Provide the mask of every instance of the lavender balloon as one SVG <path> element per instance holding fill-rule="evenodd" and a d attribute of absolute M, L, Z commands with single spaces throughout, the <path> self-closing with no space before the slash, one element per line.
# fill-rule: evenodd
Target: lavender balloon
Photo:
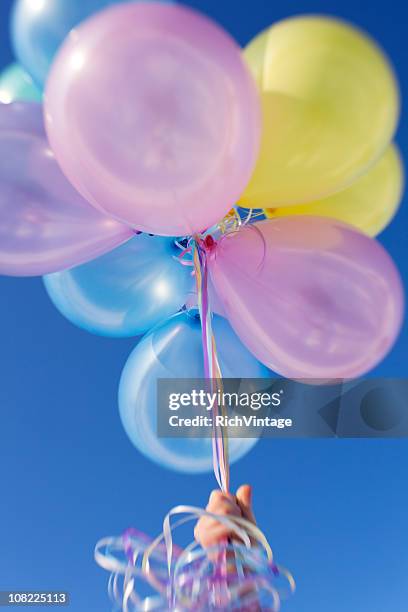
<path fill-rule="evenodd" d="M 240 49 L 230 36 L 209 19 L 186 7 L 153 3 L 130 3 L 109 8 L 86 21 L 71 33 L 56 58 L 46 87 L 46 123 L 51 145 L 63 170 L 76 188 L 95 206 L 136 228 L 151 233 L 165 235 L 185 235 L 200 231 L 219 221 L 232 207 L 248 182 L 256 161 L 260 137 L 260 107 L 255 85 L 241 57 Z"/>
<path fill-rule="evenodd" d="M 0 106 L 0 231 L 0 274 L 23 276 L 41 275 L 70 267 L 92 259 L 110 250 L 130 238 L 133 234 L 130 230 L 116 221 L 98 212 L 77 193 L 62 173 L 49 147 L 43 127 L 42 109 L 40 105 L 19 103 Z"/>
<path fill-rule="evenodd" d="M 38 103 L 20 101 L 16 101 L 12 103 L 0 103 L 0 133 L 3 131 L 11 131 L 26 132 L 41 138 L 46 138 L 43 121 L 42 110 L 42 106 Z"/>
<path fill-rule="evenodd" d="M 261 362 L 285 377 L 303 379 L 327 379 L 352 378 L 366 373 L 378 363 L 391 348 L 399 332 L 403 315 L 403 292 L 399 274 L 392 260 L 380 244 L 351 227 L 332 219 L 304 216 L 281 218 L 262 222 L 223 237 L 210 255 L 209 265 L 212 281 L 233 327 L 244 343 Z"/>

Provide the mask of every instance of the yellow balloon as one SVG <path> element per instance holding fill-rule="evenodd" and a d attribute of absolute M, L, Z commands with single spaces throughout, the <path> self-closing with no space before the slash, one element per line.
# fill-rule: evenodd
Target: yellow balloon
<path fill-rule="evenodd" d="M 255 172 L 240 201 L 240 205 L 252 208 L 298 204 L 327 196 L 349 185 L 380 157 L 390 142 L 395 131 L 399 112 L 399 92 L 392 68 L 382 52 L 370 38 L 357 29 L 341 21 L 325 17 L 301 16 L 279 22 L 255 38 L 245 49 L 244 54 L 260 90 L 264 120 L 262 147 Z"/>
<path fill-rule="evenodd" d="M 331 217 L 338 219 L 355 226 L 370 236 L 375 236 L 383 230 L 394 216 L 401 201 L 404 182 L 404 172 L 401 158 L 396 145 L 390 145 L 386 152 L 374 166 L 364 175 L 344 190 L 326 198 L 306 204 L 272 209 L 265 209 L 265 213 L 268 218 L 297 215 L 311 215 Z"/>

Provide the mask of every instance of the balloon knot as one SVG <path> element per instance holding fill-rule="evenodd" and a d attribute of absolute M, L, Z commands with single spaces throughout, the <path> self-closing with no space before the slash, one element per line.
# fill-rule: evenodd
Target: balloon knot
<path fill-rule="evenodd" d="M 207 235 L 204 239 L 203 242 L 203 246 L 206 251 L 211 251 L 216 247 L 217 243 L 215 239 L 211 235 Z"/>

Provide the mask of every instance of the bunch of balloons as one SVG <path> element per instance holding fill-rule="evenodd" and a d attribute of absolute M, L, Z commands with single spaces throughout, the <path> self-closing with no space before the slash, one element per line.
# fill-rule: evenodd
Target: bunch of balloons
<path fill-rule="evenodd" d="M 156 440 L 154 422 L 155 382 L 167 360 L 167 376 L 204 376 L 203 356 L 199 343 L 200 325 L 193 312 L 171 320 L 187 304 L 198 304 L 191 266 L 181 265 L 182 240 L 219 222 L 236 203 L 255 165 L 260 136 L 260 112 L 257 90 L 236 43 L 214 23 L 190 10 L 167 3 L 70 2 L 66 0 L 16 1 L 13 17 L 14 44 L 25 81 L 46 88 L 44 109 L 35 96 L 3 79 L 4 104 L 0 108 L 0 150 L 5 161 L 0 170 L 0 273 L 16 275 L 43 275 L 47 292 L 58 309 L 73 323 L 91 332 L 112 337 L 135 337 L 163 324 L 166 334 L 179 337 L 178 352 L 153 358 L 145 375 L 139 367 L 131 385 L 121 384 L 120 405 L 123 421 L 130 438 L 142 452 L 165 466 L 191 472 L 212 470 L 211 440 L 174 441 L 172 446 Z M 222 362 L 226 375 L 268 377 L 268 369 L 257 361 L 242 344 L 226 320 L 218 325 L 220 354 L 232 353 Z M 232 462 L 247 452 L 257 440 L 232 439 L 229 450 Z M 148 336 L 136 348 L 122 377 L 138 359 L 148 363 L 150 342 Z M 144 393 L 129 414 L 129 405 L 143 379 Z M 66 164 L 75 158 L 78 168 L 72 175 Z M 85 21 L 86 17 L 108 5 L 113 6 Z M 96 188 L 97 202 L 91 193 Z"/>
<path fill-rule="evenodd" d="M 68 319 L 88 331 L 109 336 L 134 336 L 148 332 L 158 324 L 179 331 L 181 318 L 166 320 L 194 299 L 194 278 L 190 267 L 180 265 L 182 246 L 190 237 L 214 231 L 234 205 L 264 209 L 269 220 L 235 225 L 233 231 L 221 232 L 208 256 L 211 291 L 219 312 L 229 320 L 218 334 L 219 351 L 233 342 L 253 366 L 243 369 L 238 358 L 229 370 L 231 375 L 267 374 L 266 367 L 288 378 L 314 379 L 347 378 L 367 373 L 388 352 L 398 334 L 403 312 L 401 283 L 395 266 L 380 244 L 369 237 L 384 227 L 396 210 L 402 191 L 402 165 L 395 145 L 390 145 L 397 123 L 399 107 L 398 89 L 393 72 L 382 52 L 365 34 L 342 22 L 324 17 L 297 17 L 278 23 L 256 37 L 242 53 L 234 41 L 212 21 L 191 10 L 171 3 L 49 0 L 18 0 L 13 15 L 14 46 L 21 65 L 8 70 L 0 83 L 1 99 L 15 103 L 0 106 L 0 149 L 3 161 L 0 171 L 0 271 L 5 274 L 42 275 L 51 300 Z M 169 357 L 168 371 L 176 377 L 176 362 L 186 374 L 196 375 L 200 357 L 190 358 L 196 328 L 192 317 L 178 355 Z M 139 447 L 140 428 L 129 422 L 130 390 L 122 393 L 121 410 L 127 431 Z M 151 339 L 145 338 L 128 364 L 147 360 Z M 33 103 L 46 82 L 45 133 L 40 105 Z M 155 380 L 158 374 L 153 362 L 144 376 Z M 142 374 L 133 377 L 135 389 L 141 385 Z"/>
<path fill-rule="evenodd" d="M 168 2 L 121 2 L 100 0 L 16 0 L 12 28 L 17 63 L 0 76 L 0 273 L 19 276 L 42 275 L 51 300 L 64 316 L 83 329 L 106 336 L 124 337 L 146 334 L 130 356 L 120 381 L 119 402 L 122 422 L 133 443 L 149 458 L 178 470 L 196 472 L 211 469 L 213 440 L 159 440 L 154 434 L 157 378 L 268 377 L 271 370 L 287 378 L 309 380 L 351 378 L 367 373 L 387 354 L 397 338 L 403 317 L 403 290 L 397 267 L 375 237 L 394 216 L 402 196 L 403 170 L 397 147 L 392 142 L 399 115 L 398 87 L 391 67 L 381 50 L 366 34 L 339 20 L 323 17 L 295 17 L 271 26 L 242 50 L 228 34 L 208 18 L 188 8 Z M 157 589 L 181 609 L 195 609 L 206 580 L 218 573 L 199 554 L 196 563 L 182 556 L 179 565 L 168 562 L 168 574 Z M 118 575 L 124 576 L 123 609 L 152 609 L 139 601 L 132 574 L 140 549 L 139 539 L 123 572 L 114 570 L 113 587 L 117 597 Z M 243 581 L 247 568 L 268 586 L 267 570 L 233 545 L 234 567 Z M 235 439 L 230 442 L 231 461 L 241 457 L 256 441 Z M 174 596 L 174 579 L 181 574 L 182 604 Z M 227 596 L 238 591 L 224 576 Z M 279 600 L 272 596 L 269 609 L 277 610 Z M 236 206 L 249 210 L 241 219 Z M 169 533 L 163 530 L 169 557 Z M 225 457 L 223 488 L 228 482 Z M 155 552 L 163 556 L 162 543 Z"/>

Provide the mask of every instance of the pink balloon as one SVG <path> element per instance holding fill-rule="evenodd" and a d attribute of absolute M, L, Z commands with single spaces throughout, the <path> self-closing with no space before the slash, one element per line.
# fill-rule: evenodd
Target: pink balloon
<path fill-rule="evenodd" d="M 43 126 L 42 108 L 39 104 L 20 104 L 0 105 L 0 274 L 23 276 L 41 275 L 74 266 L 94 258 L 112 249 L 131 237 L 133 233 L 129 228 L 98 212 L 75 191 L 61 171 L 47 142 Z"/>
<path fill-rule="evenodd" d="M 46 123 L 51 145 L 64 172 L 77 189 L 96 207 L 140 230 L 160 235 L 187 235 L 203 230 L 220 220 L 230 209 L 245 188 L 256 162 L 260 138 L 260 106 L 255 85 L 241 57 L 240 49 L 230 36 L 209 19 L 186 7 L 156 3 L 130 3 L 111 7 L 86 21 L 71 33 L 55 60 L 46 88 Z"/>
<path fill-rule="evenodd" d="M 246 346 L 264 364 L 285 377 L 300 379 L 327 379 L 352 378 L 366 373 L 378 363 L 391 348 L 399 332 L 403 316 L 403 292 L 399 274 L 391 258 L 379 243 L 353 228 L 333 219 L 305 216 L 269 220 L 242 228 L 239 232 L 224 236 L 210 255 L 209 266 L 212 282 L 222 301 L 229 321 Z"/>

